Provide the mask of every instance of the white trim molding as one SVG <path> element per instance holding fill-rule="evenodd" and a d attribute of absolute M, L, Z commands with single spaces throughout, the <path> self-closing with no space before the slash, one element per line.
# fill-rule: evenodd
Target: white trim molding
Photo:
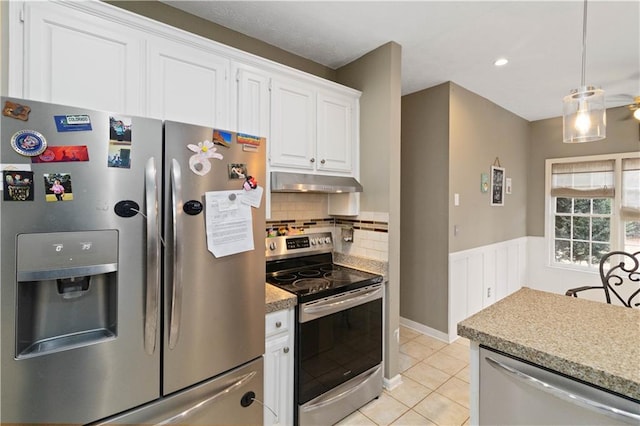
<path fill-rule="evenodd" d="M 521 288 L 525 285 L 527 273 L 527 252 L 528 236 L 449 254 L 449 300 L 448 342 L 457 339 L 457 323 L 472 315 Z"/>
<path fill-rule="evenodd" d="M 391 391 L 399 386 L 403 383 L 402 379 L 402 375 L 400 373 L 390 379 L 384 378 L 383 379 L 383 386 L 385 390 Z"/>
<path fill-rule="evenodd" d="M 417 322 L 401 317 L 400 322 L 401 325 L 416 331 L 420 333 L 434 338 L 443 342 L 450 343 L 457 339 L 457 334 L 452 340 L 447 334 Z"/>

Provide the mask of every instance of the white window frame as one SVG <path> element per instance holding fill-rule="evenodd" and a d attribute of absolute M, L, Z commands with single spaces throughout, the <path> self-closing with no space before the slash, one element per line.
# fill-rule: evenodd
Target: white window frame
<path fill-rule="evenodd" d="M 548 267 L 573 270 L 584 272 L 598 273 L 598 265 L 583 266 L 575 264 L 560 263 L 555 261 L 555 197 L 551 195 L 552 173 L 552 165 L 560 163 L 587 162 L 592 161 L 614 160 L 614 181 L 615 193 L 612 201 L 611 212 L 610 247 L 611 251 L 624 249 L 624 237 L 625 227 L 623 226 L 620 214 L 620 208 L 622 201 L 622 158 L 640 158 L 640 152 L 629 152 L 623 153 L 548 159 L 545 162 L 545 236 L 547 252 Z"/>

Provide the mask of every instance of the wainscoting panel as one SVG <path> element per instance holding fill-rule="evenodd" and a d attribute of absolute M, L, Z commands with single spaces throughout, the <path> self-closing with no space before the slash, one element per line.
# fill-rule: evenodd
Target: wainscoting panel
<path fill-rule="evenodd" d="M 449 341 L 455 340 L 457 333 L 457 323 L 521 288 L 525 283 L 527 267 L 527 237 L 515 239 L 455 253 L 450 253 L 449 258 Z"/>

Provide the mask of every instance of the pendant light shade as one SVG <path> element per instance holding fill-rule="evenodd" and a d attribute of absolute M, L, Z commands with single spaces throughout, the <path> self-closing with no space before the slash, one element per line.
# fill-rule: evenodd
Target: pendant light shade
<path fill-rule="evenodd" d="M 573 89 L 568 95 L 563 98 L 563 142 L 568 143 L 574 143 L 589 142 L 601 140 L 606 137 L 606 112 L 604 94 L 603 90 L 585 84 L 586 52 L 587 3 L 587 0 L 584 0 L 583 21 L 582 67 L 581 84 L 579 89 Z"/>
<path fill-rule="evenodd" d="M 575 89 L 563 99 L 563 142 L 568 143 L 574 143 L 589 142 L 601 140 L 606 137 L 606 112 L 604 95 L 604 91 L 591 86 L 586 86 L 579 89 Z"/>

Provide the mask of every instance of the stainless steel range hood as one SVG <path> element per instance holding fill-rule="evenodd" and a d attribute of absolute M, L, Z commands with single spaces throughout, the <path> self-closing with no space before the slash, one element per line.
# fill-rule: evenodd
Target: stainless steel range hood
<path fill-rule="evenodd" d="M 351 177 L 329 176 L 297 173 L 277 172 L 271 172 L 271 192 L 305 192 L 328 193 L 362 192 L 362 185 L 355 179 Z"/>

